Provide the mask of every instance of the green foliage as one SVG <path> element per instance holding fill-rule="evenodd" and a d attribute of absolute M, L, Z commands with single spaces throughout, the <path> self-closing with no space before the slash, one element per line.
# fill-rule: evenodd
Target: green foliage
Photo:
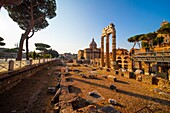
<path fill-rule="evenodd" d="M 141 35 L 136 35 L 132 37 L 128 38 L 128 42 L 136 42 L 140 41 L 140 37 L 144 35 L 145 34 L 139 34 Z"/>
<path fill-rule="evenodd" d="M 133 49 L 136 44 L 137 42 L 139 46 L 140 49 L 140 45 L 139 42 L 140 40 L 141 42 L 140 37 L 144 35 L 145 34 L 139 34 L 141 35 L 136 35 L 132 37 L 128 38 L 128 40 L 126 41 L 134 43 L 133 47 L 132 47 Z"/>
<path fill-rule="evenodd" d="M 28 48 L 28 39 L 34 35 L 34 32 L 38 31 L 45 28 L 49 25 L 47 19 L 51 19 L 56 16 L 56 12 L 55 14 L 56 8 L 56 1 L 54 0 L 23 0 L 23 2 L 19 5 L 15 5 L 5 6 L 9 14 L 9 15 L 13 20 L 13 21 L 17 23 L 21 29 L 25 31 L 26 32 L 22 34 L 20 42 L 19 49 L 17 57 L 17 60 L 21 60 L 22 58 L 22 54 L 23 44 L 25 40 L 26 39 L 27 39 L 26 48 Z M 31 31 L 32 33 L 32 35 L 30 37 L 29 35 Z M 27 51 L 28 54 L 28 49 L 26 49 Z"/>
<path fill-rule="evenodd" d="M 22 3 L 24 1 L 22 0 L 0 0 L 0 8 L 4 5 L 18 5 Z"/>
<path fill-rule="evenodd" d="M 6 52 L 13 53 L 11 52 L 17 53 L 17 50 L 19 49 L 13 48 L 9 49 L 5 49 L 4 52 Z"/>
<path fill-rule="evenodd" d="M 160 45 L 164 40 L 164 38 L 162 37 L 156 37 L 154 40 L 153 45 L 155 45 L 159 44 Z"/>
<path fill-rule="evenodd" d="M 52 58 L 51 54 L 44 54 L 43 58 Z"/>
<path fill-rule="evenodd" d="M 59 55 L 60 54 L 56 51 L 51 49 L 46 52 L 51 55 L 52 58 L 57 58 Z"/>
<path fill-rule="evenodd" d="M 55 0 L 23 0 L 23 2 L 19 5 L 13 5 L 7 6 L 5 7 L 9 13 L 9 15 L 13 20 L 13 21 L 17 22 L 19 26 L 22 30 L 26 30 L 32 23 L 34 24 L 32 30 L 38 31 L 39 30 L 43 29 L 49 25 L 47 21 L 47 18 L 50 19 L 56 16 L 55 9 L 56 11 L 56 4 Z"/>
<path fill-rule="evenodd" d="M 150 33 L 142 35 L 139 40 L 144 40 L 148 41 L 153 40 L 157 37 L 157 33 L 155 32 L 150 32 Z"/>
<path fill-rule="evenodd" d="M 49 48 L 52 46 L 47 45 L 49 44 L 39 43 L 35 43 L 36 49 L 36 50 L 45 51 Z"/>
<path fill-rule="evenodd" d="M 170 23 L 167 24 L 158 29 L 157 32 L 161 34 L 170 34 Z"/>
<path fill-rule="evenodd" d="M 52 46 L 47 45 L 49 44 L 39 43 L 35 43 L 35 46 L 38 47 L 50 48 Z"/>
<path fill-rule="evenodd" d="M 1 41 L 5 40 L 1 37 L 0 38 L 0 46 L 4 46 L 5 44 L 5 43 Z"/>
<path fill-rule="evenodd" d="M 135 43 L 134 44 L 133 48 L 137 42 L 142 41 L 141 43 L 142 47 L 142 48 L 146 48 L 153 49 L 153 46 L 157 45 L 161 46 L 159 45 L 164 41 L 164 37 L 157 37 L 159 33 L 160 34 L 169 34 L 170 36 L 170 23 L 167 24 L 158 29 L 157 32 L 152 32 L 145 34 L 137 35 L 129 38 L 128 41 L 129 42 Z"/>
<path fill-rule="evenodd" d="M 149 48 L 149 46 L 148 42 L 143 42 L 142 40 L 141 46 L 142 44 L 142 48 Z"/>
<path fill-rule="evenodd" d="M 33 52 L 29 52 L 29 57 L 35 59 L 39 58 L 40 56 L 38 52 L 37 54 L 34 50 Z"/>

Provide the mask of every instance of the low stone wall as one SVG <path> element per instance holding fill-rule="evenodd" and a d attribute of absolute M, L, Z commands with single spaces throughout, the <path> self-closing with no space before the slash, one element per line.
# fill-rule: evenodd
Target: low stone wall
<path fill-rule="evenodd" d="M 169 80 L 165 80 L 165 79 L 159 77 L 155 77 L 151 75 L 137 74 L 136 76 L 133 72 L 129 72 L 128 71 L 124 72 L 119 72 L 119 76 L 120 74 L 122 77 L 122 73 L 124 77 L 129 78 L 135 79 L 142 82 L 149 84 L 154 84 L 160 86 L 166 87 L 170 88 L 170 81 Z"/>
<path fill-rule="evenodd" d="M 129 78 L 136 79 L 136 75 L 132 72 L 124 71 L 126 72 L 123 72 L 120 74 L 127 78 Z"/>
<path fill-rule="evenodd" d="M 149 84 L 154 84 L 160 86 L 170 87 L 170 81 L 168 80 L 163 79 L 158 77 L 155 77 L 151 75 L 147 75 L 141 74 L 136 76 L 141 76 L 142 78 L 142 82 Z"/>
<path fill-rule="evenodd" d="M 52 65 L 58 65 L 60 61 L 61 60 L 55 60 L 51 61 L 40 64 L 36 65 L 38 64 L 28 66 L 24 66 L 26 67 L 20 69 L 20 70 L 13 71 L 0 75 L 0 94 L 6 91 L 7 90 L 8 90 L 14 86 L 18 83 L 23 79 L 34 74 L 39 71 L 43 69 Z"/>
<path fill-rule="evenodd" d="M 142 82 L 149 84 L 153 84 L 153 76 L 149 75 L 140 74 L 142 77 Z"/>
<path fill-rule="evenodd" d="M 161 78 L 157 78 L 157 85 L 163 87 L 161 86 L 166 87 L 170 88 L 170 81 L 168 80 L 166 80 Z"/>

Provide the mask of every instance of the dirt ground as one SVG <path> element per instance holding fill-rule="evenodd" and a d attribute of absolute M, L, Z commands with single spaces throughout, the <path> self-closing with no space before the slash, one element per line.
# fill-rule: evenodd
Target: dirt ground
<path fill-rule="evenodd" d="M 159 87 L 155 85 L 151 85 L 140 82 L 133 79 L 129 79 L 119 75 L 114 75 L 117 79 L 117 81 L 115 82 L 103 77 L 104 75 L 108 76 L 109 75 L 113 75 L 113 73 L 112 72 L 108 72 L 105 70 L 96 69 L 95 72 L 93 67 L 79 66 L 81 67 L 71 67 L 70 65 L 69 69 L 72 70 L 78 70 L 81 72 L 76 72 L 70 71 L 71 75 L 72 76 L 66 76 L 65 79 L 65 83 L 62 84 L 68 84 L 69 93 L 71 94 L 75 94 L 79 97 L 83 98 L 83 99 L 88 101 L 92 105 L 94 105 L 98 107 L 96 108 L 101 108 L 107 105 L 109 106 L 108 99 L 112 99 L 116 100 L 117 104 L 112 106 L 119 111 L 123 113 L 170 113 L 170 98 L 164 96 L 154 92 L 153 89 Z M 93 97 L 89 95 L 89 92 L 95 92 L 100 95 L 97 97 Z M 115 85 L 118 91 L 114 91 L 110 89 L 110 88 L 111 83 Z M 88 76 L 91 75 L 97 75 L 97 79 L 92 79 Z M 82 74 L 86 76 L 87 77 L 82 77 Z M 78 110 L 80 107 L 78 108 L 74 108 Z"/>
<path fill-rule="evenodd" d="M 47 93 L 47 91 L 48 87 L 53 85 L 56 81 L 54 73 L 56 69 L 56 67 L 52 67 L 48 69 L 45 69 L 31 76 L 24 79 L 19 83 L 11 89 L 0 95 L 0 113 L 47 113 L 52 109 L 53 109 L 50 105 L 51 98 L 54 96 Z M 50 72 L 50 76 L 49 74 Z"/>
<path fill-rule="evenodd" d="M 153 92 L 153 88 L 156 88 L 157 86 L 145 84 L 137 81 L 133 79 L 128 79 L 122 76 L 118 75 L 114 75 L 118 81 L 114 82 L 103 77 L 103 75 L 113 75 L 113 73 L 105 70 L 93 70 L 93 67 L 79 66 L 67 66 L 71 71 L 68 72 L 72 75 L 70 76 L 62 76 L 63 88 L 64 86 L 68 87 L 68 94 L 62 96 L 65 100 L 69 101 L 69 94 L 72 94 L 75 94 L 83 100 L 88 100 L 91 105 L 95 105 L 98 108 L 102 108 L 103 106 L 110 105 L 107 100 L 111 98 L 117 101 L 117 105 L 112 105 L 114 108 L 123 113 L 170 113 L 170 98 L 168 98 Z M 47 93 L 48 86 L 53 86 L 57 84 L 56 75 L 54 74 L 60 67 L 50 67 L 50 69 L 45 69 L 39 72 L 32 76 L 25 78 L 21 82 L 11 89 L 0 95 L 0 113 L 52 113 L 53 109 L 53 106 L 51 106 L 50 102 L 53 96 L 53 95 Z M 99 94 L 98 98 L 94 98 L 88 94 L 91 92 L 93 91 Z M 114 91 L 109 88 L 112 83 L 117 87 L 117 91 Z M 78 113 L 78 109 L 81 109 L 81 106 L 77 107 L 72 105 L 73 109 Z M 89 75 L 97 75 L 97 79 L 93 79 L 89 78 Z M 81 78 L 83 73 L 88 78 Z M 74 70 L 80 70 L 80 72 L 72 71 Z M 82 106 L 85 107 L 87 106 Z"/>

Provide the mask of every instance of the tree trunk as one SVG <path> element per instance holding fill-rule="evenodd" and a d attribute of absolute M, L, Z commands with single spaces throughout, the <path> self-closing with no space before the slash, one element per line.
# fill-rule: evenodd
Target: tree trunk
<path fill-rule="evenodd" d="M 21 35 L 21 37 L 18 51 L 17 58 L 16 60 L 22 60 L 22 54 L 23 46 L 25 39 L 27 39 L 30 32 L 32 28 L 32 26 L 30 26 L 25 32 L 25 33 Z"/>
<path fill-rule="evenodd" d="M 132 48 L 134 48 L 136 44 L 136 42 L 134 42 L 134 44 Z"/>
<path fill-rule="evenodd" d="M 23 44 L 26 36 L 27 35 L 23 34 L 22 33 L 20 41 L 19 46 L 17 57 L 16 61 L 17 60 L 22 60 L 22 56 Z"/>
<path fill-rule="evenodd" d="M 22 56 L 23 44 L 25 40 L 25 39 L 30 38 L 28 36 L 31 31 L 32 27 L 33 29 L 34 24 L 33 11 L 33 9 L 32 0 L 30 2 L 30 10 L 31 16 L 30 14 L 31 18 L 31 19 L 29 23 L 29 26 L 26 30 L 24 34 L 22 34 L 20 41 L 19 48 L 17 56 L 17 59 L 15 60 L 22 60 Z"/>
<path fill-rule="evenodd" d="M 26 41 L 26 60 L 29 60 L 29 56 L 28 55 L 29 51 L 28 44 L 28 40 L 29 38 L 27 36 Z"/>

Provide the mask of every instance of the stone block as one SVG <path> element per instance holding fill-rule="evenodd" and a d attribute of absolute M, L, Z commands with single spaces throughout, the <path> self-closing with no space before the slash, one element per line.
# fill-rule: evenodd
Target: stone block
<path fill-rule="evenodd" d="M 93 79 L 97 79 L 97 75 L 89 75 L 89 78 Z"/>
<path fill-rule="evenodd" d="M 48 86 L 48 91 L 46 92 L 53 94 L 56 92 L 56 87 L 50 86 L 49 88 Z"/>
<path fill-rule="evenodd" d="M 112 84 L 111 86 L 110 84 L 110 89 L 113 90 L 117 91 L 116 90 L 116 86 Z"/>
<path fill-rule="evenodd" d="M 110 75 L 108 77 L 109 80 L 116 82 L 117 80 L 118 79 L 114 76 Z"/>
<path fill-rule="evenodd" d="M 141 75 L 137 75 L 136 80 L 138 81 L 142 81 L 142 76 Z"/>
<path fill-rule="evenodd" d="M 117 104 L 116 100 L 109 98 L 108 101 L 109 104 L 116 105 Z"/>
<path fill-rule="evenodd" d="M 141 75 L 142 77 L 142 82 L 149 84 L 152 84 L 153 82 L 153 76 L 149 75 Z"/>

